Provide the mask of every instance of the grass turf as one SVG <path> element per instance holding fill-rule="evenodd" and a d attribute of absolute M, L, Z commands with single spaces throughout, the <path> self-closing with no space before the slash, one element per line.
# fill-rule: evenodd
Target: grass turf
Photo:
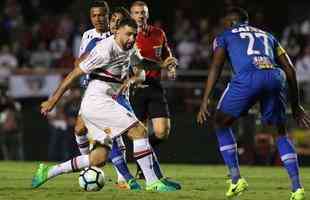
<path fill-rule="evenodd" d="M 112 200 L 151 200 L 155 199 L 174 200 L 202 199 L 209 200 L 220 200 L 225 199 L 224 194 L 227 188 L 226 180 L 227 178 L 227 172 L 225 166 L 197 165 L 161 165 L 165 171 L 167 176 L 171 177 L 181 183 L 183 187 L 181 191 L 166 193 L 155 193 L 143 191 L 141 192 L 121 191 L 114 188 L 115 173 L 109 163 L 104 169 L 106 176 L 106 186 L 98 192 L 85 192 L 79 188 L 78 181 L 78 174 L 68 174 L 57 177 L 49 181 L 37 189 L 30 189 L 30 184 L 32 176 L 40 162 L 0 162 L 0 200 L 50 200 L 54 199 L 61 200 L 86 200 L 98 199 L 103 200 L 107 199 Z M 263 200 L 282 200 L 289 199 L 290 190 L 290 186 L 288 178 L 284 170 L 280 167 L 242 167 L 241 170 L 243 175 L 247 180 L 249 184 L 249 190 L 238 199 L 243 200 L 252 200 L 256 199 Z M 302 179 L 306 189 L 310 182 L 310 168 L 301 168 Z M 130 164 L 131 172 L 135 172 L 134 165 Z"/>

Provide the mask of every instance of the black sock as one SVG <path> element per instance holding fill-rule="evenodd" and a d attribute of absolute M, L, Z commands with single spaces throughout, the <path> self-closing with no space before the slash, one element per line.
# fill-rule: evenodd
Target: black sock
<path fill-rule="evenodd" d="M 152 147 L 155 148 L 156 147 L 164 141 L 164 139 L 160 139 L 154 134 L 153 134 L 149 136 L 149 141 Z"/>

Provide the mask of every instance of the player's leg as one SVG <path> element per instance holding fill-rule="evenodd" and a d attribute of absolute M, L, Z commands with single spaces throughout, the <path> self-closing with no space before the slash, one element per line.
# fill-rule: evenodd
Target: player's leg
<path fill-rule="evenodd" d="M 278 125 L 278 133 L 276 141 L 277 146 L 283 165 L 287 172 L 291 182 L 291 186 L 292 192 L 291 199 L 296 200 L 301 200 L 305 199 L 305 193 L 301 183 L 300 175 L 299 170 L 298 157 L 296 151 L 292 142 L 288 137 L 285 125 Z"/>
<path fill-rule="evenodd" d="M 131 88 L 129 97 L 130 99 L 130 103 L 134 112 L 136 117 L 143 123 L 145 127 L 148 127 L 147 116 L 147 112 L 148 98 L 149 100 L 148 96 L 145 91 L 146 91 L 146 88 L 141 87 L 137 86 L 136 88 Z M 136 163 L 137 167 L 136 173 L 135 177 L 138 179 L 144 179 L 144 176 L 142 171 L 138 163 Z"/>
<path fill-rule="evenodd" d="M 147 88 L 146 92 L 149 96 L 149 100 L 147 106 L 147 115 L 149 119 L 151 119 L 153 127 L 154 134 L 150 135 L 150 142 L 152 147 L 156 150 L 158 146 L 159 145 L 163 142 L 168 139 L 170 131 L 171 126 L 169 109 L 165 91 L 162 87 L 158 87 L 152 86 L 149 88 Z"/>
<path fill-rule="evenodd" d="M 141 168 L 144 174 L 146 182 L 147 187 L 146 188 L 147 190 L 158 191 L 172 191 L 177 190 L 173 187 L 171 187 L 164 184 L 156 175 L 153 165 L 154 160 L 152 147 L 150 146 L 146 128 L 144 127 L 142 123 L 138 123 L 128 131 L 128 136 L 133 140 L 133 144 L 134 156 L 137 162 Z"/>
<path fill-rule="evenodd" d="M 90 166 L 95 166 L 100 167 L 104 164 L 107 159 L 109 152 L 109 148 L 105 145 L 99 143 L 95 145 L 95 147 L 93 151 L 91 151 L 89 155 L 81 155 L 74 158 L 65 162 L 56 165 L 50 166 L 48 166 L 44 164 L 40 164 L 32 180 L 32 188 L 36 188 L 40 186 L 48 180 L 65 173 L 70 173 L 80 171 L 80 170 Z"/>
<path fill-rule="evenodd" d="M 297 200 L 301 200 L 305 199 L 305 194 L 300 179 L 298 159 L 294 146 L 292 142 L 288 137 L 286 127 L 286 112 L 285 114 L 287 100 L 286 99 L 285 76 L 280 72 L 275 70 L 268 73 L 273 73 L 272 79 L 268 81 L 268 87 L 269 91 L 262 96 L 260 101 L 262 118 L 262 123 L 265 125 L 271 125 L 277 129 L 277 136 L 276 143 L 283 165 L 287 172 L 291 181 L 292 189 L 292 194 L 291 199 Z"/>
<path fill-rule="evenodd" d="M 135 178 L 131 175 L 126 162 L 126 154 L 124 154 L 125 149 L 126 151 L 125 145 L 123 141 L 122 136 L 120 136 L 113 139 L 113 140 L 111 152 L 109 158 L 113 164 L 118 176 L 116 187 L 120 189 L 129 189 L 128 186 L 127 182 L 128 182 Z"/>
<path fill-rule="evenodd" d="M 89 141 L 87 135 L 87 130 L 82 118 L 80 115 L 78 115 L 74 129 L 74 132 L 76 140 L 79 150 L 81 154 L 81 155 L 85 155 L 89 154 Z"/>
<path fill-rule="evenodd" d="M 220 151 L 224 161 L 229 171 L 230 177 L 231 178 L 229 187 L 226 193 L 227 198 L 231 198 L 237 196 L 247 189 L 248 185 L 245 179 L 241 178 L 239 165 L 238 158 L 237 144 L 233 133 L 232 126 L 233 122 L 237 119 L 235 117 L 218 110 L 215 115 L 215 126 L 216 134 Z"/>
<path fill-rule="evenodd" d="M 230 85 L 226 89 L 223 94 L 218 104 L 216 113 L 215 114 L 215 130 L 219 146 L 220 151 L 226 166 L 227 166 L 229 171 L 231 180 L 229 188 L 227 192 L 226 191 L 226 196 L 230 198 L 238 195 L 242 193 L 248 186 L 245 180 L 241 178 L 239 166 L 238 157 L 237 144 L 233 132 L 232 128 L 232 124 L 243 114 L 247 112 L 250 107 L 255 103 L 256 99 L 255 90 L 247 86 L 247 77 L 238 77 L 242 81 L 232 81 Z"/>

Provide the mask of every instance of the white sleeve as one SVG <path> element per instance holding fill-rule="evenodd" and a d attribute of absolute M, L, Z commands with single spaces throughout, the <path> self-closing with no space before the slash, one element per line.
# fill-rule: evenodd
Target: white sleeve
<path fill-rule="evenodd" d="M 82 37 L 80 45 L 79 52 L 78 56 L 80 57 L 84 52 L 86 47 L 85 46 L 86 34 L 84 33 Z"/>
<path fill-rule="evenodd" d="M 86 73 L 90 73 L 96 69 L 101 68 L 105 68 L 109 62 L 110 60 L 109 51 L 107 45 L 102 47 L 101 45 L 97 45 L 87 56 L 79 65 L 83 72 L 84 71 Z"/>

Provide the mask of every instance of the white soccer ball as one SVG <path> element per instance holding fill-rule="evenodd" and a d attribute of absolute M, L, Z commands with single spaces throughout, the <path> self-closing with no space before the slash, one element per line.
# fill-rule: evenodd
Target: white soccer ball
<path fill-rule="evenodd" d="M 87 168 L 86 168 L 82 171 L 81 172 L 79 178 L 79 183 L 80 187 L 86 191 L 99 191 L 105 184 L 104 173 L 101 169 L 97 167 L 92 166 Z"/>

